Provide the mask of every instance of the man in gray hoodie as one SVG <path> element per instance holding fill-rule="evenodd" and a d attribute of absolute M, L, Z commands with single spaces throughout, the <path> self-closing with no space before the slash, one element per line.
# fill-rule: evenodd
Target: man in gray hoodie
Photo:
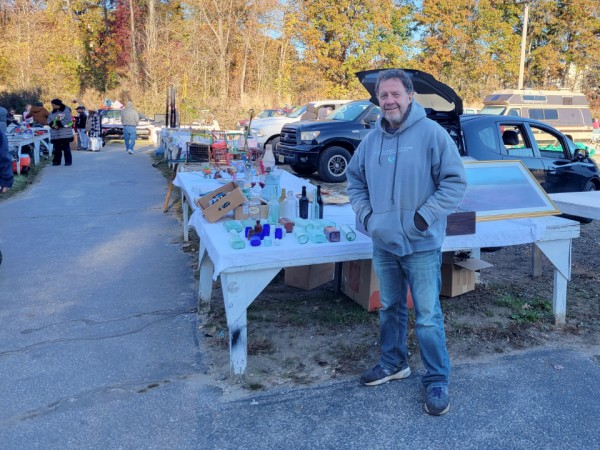
<path fill-rule="evenodd" d="M 125 143 L 127 154 L 133 154 L 133 149 L 135 145 L 136 136 L 137 130 L 137 126 L 140 120 L 139 114 L 134 108 L 132 101 L 128 101 L 125 108 L 121 112 L 121 121 L 123 129 L 123 135 Z"/>
<path fill-rule="evenodd" d="M 433 415 L 441 415 L 449 410 L 448 388 L 450 365 L 446 344 L 443 317 L 439 300 L 441 284 L 441 247 L 444 240 L 447 216 L 455 211 L 466 190 L 466 174 L 456 146 L 446 131 L 437 123 L 427 118 L 424 108 L 413 100 L 414 91 L 410 77 L 401 70 L 391 69 L 380 73 L 376 83 L 376 95 L 382 111 L 382 116 L 375 127 L 360 144 L 348 167 L 348 193 L 358 220 L 371 235 L 373 242 L 373 263 L 380 285 L 381 308 L 379 312 L 381 354 L 379 364 L 362 374 L 361 383 L 370 386 L 408 377 L 411 373 L 408 363 L 407 336 L 407 293 L 410 286 L 416 315 L 416 334 L 419 344 L 421 356 L 426 372 L 422 380 L 425 390 L 425 411 Z"/>

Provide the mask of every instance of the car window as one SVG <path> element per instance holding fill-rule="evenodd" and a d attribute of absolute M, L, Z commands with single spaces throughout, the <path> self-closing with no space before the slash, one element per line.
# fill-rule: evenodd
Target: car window
<path fill-rule="evenodd" d="M 512 108 L 508 111 L 507 115 L 510 116 L 520 117 L 521 115 L 520 109 L 516 108 Z"/>
<path fill-rule="evenodd" d="M 541 156 L 554 159 L 565 159 L 570 152 L 564 148 L 562 141 L 559 135 L 545 128 L 530 124 L 531 131 L 540 152 Z"/>
<path fill-rule="evenodd" d="M 506 155 L 517 157 L 534 157 L 534 149 L 528 144 L 524 138 L 525 134 L 522 125 L 515 125 L 501 124 L 500 129 L 502 132 L 502 140 Z"/>
<path fill-rule="evenodd" d="M 473 133 L 465 133 L 465 138 L 467 142 L 467 148 L 480 149 L 489 152 L 498 153 L 499 146 L 497 144 L 497 129 L 494 123 L 490 125 L 486 125 L 479 128 Z"/>
<path fill-rule="evenodd" d="M 351 121 L 354 120 L 361 114 L 370 106 L 370 102 L 351 102 L 344 105 L 337 110 L 330 114 L 326 119 L 330 120 Z"/>
<path fill-rule="evenodd" d="M 503 106 L 484 106 L 482 110 L 481 109 L 480 114 L 485 114 L 502 115 L 506 108 Z"/>
<path fill-rule="evenodd" d="M 305 105 L 295 110 L 288 115 L 288 117 L 292 118 L 296 118 L 299 117 L 306 111 L 307 105 Z"/>

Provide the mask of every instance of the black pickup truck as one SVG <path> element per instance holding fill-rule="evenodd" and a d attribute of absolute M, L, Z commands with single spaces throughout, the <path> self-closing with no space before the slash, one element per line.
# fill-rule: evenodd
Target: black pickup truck
<path fill-rule="evenodd" d="M 280 140 L 275 150 L 275 156 L 279 163 L 289 164 L 294 171 L 301 175 L 309 175 L 316 171 L 325 182 L 343 182 L 346 178 L 346 168 L 355 150 L 361 141 L 372 128 L 380 115 L 380 108 L 367 100 L 350 102 L 332 113 L 324 120 L 298 122 L 285 125 L 281 131 Z"/>

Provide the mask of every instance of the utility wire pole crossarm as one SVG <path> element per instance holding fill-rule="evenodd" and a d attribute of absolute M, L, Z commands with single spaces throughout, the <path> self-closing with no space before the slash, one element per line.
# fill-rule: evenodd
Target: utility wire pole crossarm
<path fill-rule="evenodd" d="M 525 57 L 526 41 L 528 24 L 529 6 L 532 0 L 523 0 L 515 2 L 517 5 L 524 4 L 524 12 L 522 33 L 521 44 L 521 50 L 519 71 L 518 88 L 519 90 L 523 89 L 524 73 Z"/>

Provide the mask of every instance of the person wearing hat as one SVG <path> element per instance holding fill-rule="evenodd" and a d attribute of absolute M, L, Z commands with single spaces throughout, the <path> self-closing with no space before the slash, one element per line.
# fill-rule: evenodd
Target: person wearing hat
<path fill-rule="evenodd" d="M 123 135 L 125 143 L 126 150 L 128 154 L 133 154 L 133 149 L 135 144 L 137 129 L 140 119 L 139 114 L 134 108 L 133 101 L 128 101 L 126 106 L 121 112 L 121 121 L 123 129 Z"/>
<path fill-rule="evenodd" d="M 48 118 L 50 114 L 46 108 L 44 107 L 42 102 L 38 101 L 33 103 L 30 109 L 28 116 L 32 118 L 34 126 L 37 125 L 46 125 L 48 122 Z"/>
<path fill-rule="evenodd" d="M 62 155 L 64 151 L 65 166 L 72 166 L 72 156 L 70 148 L 70 143 L 74 138 L 72 115 L 71 109 L 67 106 L 58 98 L 51 100 L 52 111 L 49 116 L 47 122 L 51 129 L 50 132 L 51 141 L 54 148 L 52 165 L 55 166 L 61 165 Z"/>
<path fill-rule="evenodd" d="M 85 111 L 85 107 L 81 105 L 76 108 L 78 114 L 75 118 L 75 126 L 77 131 L 78 141 L 77 150 L 82 150 L 87 151 L 89 148 L 89 142 L 88 137 L 86 133 L 86 126 L 88 117 Z"/>

